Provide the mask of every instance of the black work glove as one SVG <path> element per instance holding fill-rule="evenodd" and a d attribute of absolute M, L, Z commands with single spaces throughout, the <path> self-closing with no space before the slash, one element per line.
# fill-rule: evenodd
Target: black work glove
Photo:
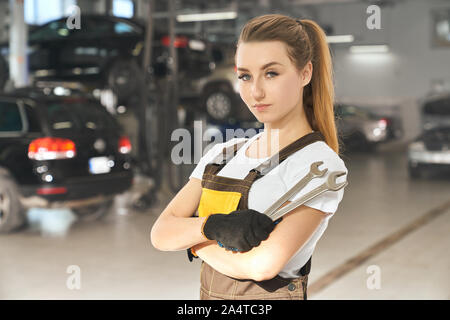
<path fill-rule="evenodd" d="M 202 232 L 208 240 L 216 240 L 222 246 L 230 250 L 242 252 L 248 251 L 257 246 L 264 240 L 266 240 L 275 227 L 276 223 L 267 216 L 255 210 L 250 209 L 246 210 L 240 210 L 234 211 L 228 214 L 213 214 L 207 217 L 203 226 Z"/>

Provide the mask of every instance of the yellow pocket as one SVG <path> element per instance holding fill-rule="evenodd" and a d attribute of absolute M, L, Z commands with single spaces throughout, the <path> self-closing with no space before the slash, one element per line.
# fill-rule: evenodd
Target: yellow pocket
<path fill-rule="evenodd" d="M 227 214 L 237 209 L 242 194 L 238 192 L 220 191 L 202 188 L 202 193 L 198 209 L 199 217 L 206 217 L 214 213 L 218 213 Z"/>

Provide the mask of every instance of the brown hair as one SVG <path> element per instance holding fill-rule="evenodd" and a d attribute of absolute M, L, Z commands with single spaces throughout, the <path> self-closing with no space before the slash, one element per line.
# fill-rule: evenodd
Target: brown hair
<path fill-rule="evenodd" d="M 244 26 L 238 39 L 237 48 L 241 42 L 264 41 L 283 41 L 287 46 L 287 52 L 290 59 L 300 72 L 310 60 L 313 66 L 313 73 L 310 83 L 304 87 L 303 98 L 303 105 L 307 119 L 313 130 L 321 132 L 325 139 L 325 142 L 337 153 L 339 153 L 339 146 L 334 115 L 334 95 L 333 72 L 331 56 L 327 42 L 325 33 L 319 25 L 315 22 L 307 19 L 299 20 L 286 16 L 278 14 L 270 14 L 253 18 Z"/>

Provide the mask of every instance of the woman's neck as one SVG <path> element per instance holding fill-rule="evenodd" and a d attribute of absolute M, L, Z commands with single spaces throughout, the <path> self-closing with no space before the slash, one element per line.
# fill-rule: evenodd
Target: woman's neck
<path fill-rule="evenodd" d="M 305 114 L 301 108 L 302 112 L 298 112 L 294 114 L 290 113 L 275 123 L 264 123 L 264 131 L 259 139 L 258 138 L 262 150 L 267 150 L 269 154 L 273 154 L 277 152 L 306 134 L 313 132 L 311 127 L 306 118 Z"/>

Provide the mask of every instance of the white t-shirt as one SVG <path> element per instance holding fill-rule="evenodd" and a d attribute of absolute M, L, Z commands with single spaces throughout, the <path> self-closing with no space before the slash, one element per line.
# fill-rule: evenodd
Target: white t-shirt
<path fill-rule="evenodd" d="M 328 172 L 335 171 L 348 171 L 342 159 L 323 141 L 317 141 L 306 146 L 291 155 L 267 174 L 254 182 L 249 190 L 248 203 L 248 208 L 262 212 L 268 208 L 309 172 L 311 163 L 318 161 L 325 162 L 319 168 L 328 168 Z M 334 215 L 343 196 L 344 188 L 338 191 L 327 191 L 315 198 L 305 203 L 306 206 L 320 210 L 327 214 L 308 241 L 299 249 L 287 263 L 279 274 L 282 278 L 296 278 L 301 267 L 306 264 L 313 253 L 316 244 L 328 226 L 328 220 Z M 269 158 L 250 158 L 245 155 L 245 151 L 253 141 L 261 136 L 262 131 L 251 138 L 240 148 L 235 156 L 219 171 L 217 175 L 243 180 L 249 171 Z M 235 138 L 226 142 L 217 144 L 213 147 L 202 157 L 190 176 L 201 180 L 206 165 L 214 159 L 223 149 L 245 139 L 241 138 Z M 300 197 L 323 183 L 329 174 L 323 177 L 314 179 L 304 188 L 288 200 L 295 201 Z M 337 183 L 345 181 L 346 176 L 342 176 L 337 179 Z"/>

